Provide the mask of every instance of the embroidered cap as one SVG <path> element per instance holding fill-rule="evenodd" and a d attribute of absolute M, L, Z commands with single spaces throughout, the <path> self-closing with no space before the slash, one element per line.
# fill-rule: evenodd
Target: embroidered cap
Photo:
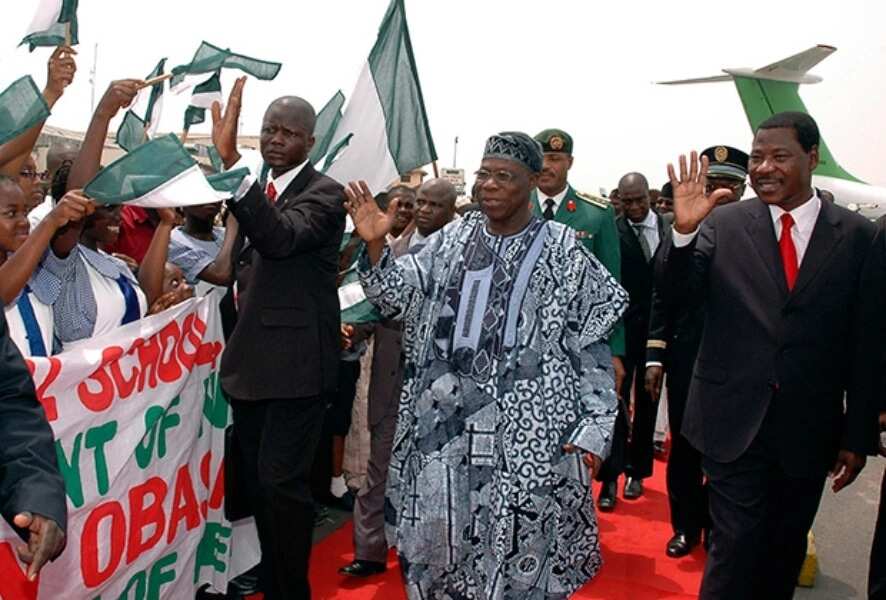
<path fill-rule="evenodd" d="M 541 172 L 543 164 L 543 156 L 541 144 L 528 135 L 522 132 L 502 132 L 488 138 L 485 148 L 483 158 L 510 160 L 521 164 L 534 173 Z"/>

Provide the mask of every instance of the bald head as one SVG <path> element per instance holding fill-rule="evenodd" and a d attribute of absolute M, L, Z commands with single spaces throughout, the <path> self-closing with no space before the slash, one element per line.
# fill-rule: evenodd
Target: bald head
<path fill-rule="evenodd" d="M 640 173 L 633 172 L 625 175 L 619 180 L 618 193 L 620 199 L 623 206 L 624 215 L 632 222 L 637 223 L 643 222 L 648 216 L 650 209 L 650 202 L 649 187 L 647 179 Z"/>
<path fill-rule="evenodd" d="M 415 213 L 415 221 L 418 232 L 425 237 L 437 231 L 451 221 L 455 213 L 455 205 L 457 197 L 457 193 L 453 185 L 445 179 L 438 178 L 427 181 L 420 187 L 417 195 Z"/>
<path fill-rule="evenodd" d="M 316 121 L 316 114 L 312 105 L 302 98 L 295 96 L 284 96 L 277 99 L 270 104 L 265 115 L 266 121 L 269 114 L 275 112 L 297 124 L 308 132 L 308 134 L 313 135 Z"/>
<path fill-rule="evenodd" d="M 313 133 L 317 116 L 312 106 L 302 98 L 291 96 L 284 96 L 271 103 L 264 116 L 260 138 L 260 148 L 262 156 L 275 178 L 306 161 L 314 143 Z"/>
<path fill-rule="evenodd" d="M 60 139 L 52 142 L 47 153 L 46 163 L 50 181 L 60 167 L 64 164 L 72 164 L 76 158 L 79 152 L 80 144 L 72 140 Z"/>

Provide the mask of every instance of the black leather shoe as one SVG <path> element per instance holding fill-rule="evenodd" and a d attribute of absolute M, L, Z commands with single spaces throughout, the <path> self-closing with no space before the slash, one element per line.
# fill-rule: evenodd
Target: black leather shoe
<path fill-rule="evenodd" d="M 624 492 L 624 499 L 636 499 L 643 495 L 644 492 L 642 480 L 628 477 L 625 483 Z"/>
<path fill-rule="evenodd" d="M 616 504 L 617 486 L 617 482 L 604 482 L 599 495 L 597 505 L 598 509 L 603 512 L 610 512 L 614 510 Z"/>
<path fill-rule="evenodd" d="M 338 573 L 345 576 L 354 577 L 367 577 L 386 572 L 386 565 L 380 562 L 361 560 L 354 560 L 353 562 L 339 569 Z"/>
<path fill-rule="evenodd" d="M 667 556 L 674 558 L 679 558 L 688 555 L 698 543 L 698 537 L 692 538 L 681 532 L 674 535 L 668 542 L 666 552 Z"/>

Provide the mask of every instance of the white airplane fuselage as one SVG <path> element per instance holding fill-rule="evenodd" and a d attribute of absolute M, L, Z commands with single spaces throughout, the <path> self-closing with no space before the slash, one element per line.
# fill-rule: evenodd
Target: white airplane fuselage
<path fill-rule="evenodd" d="M 886 188 L 832 177 L 813 175 L 813 184 L 816 188 L 827 190 L 833 194 L 836 203 L 868 218 L 875 219 L 886 213 Z"/>

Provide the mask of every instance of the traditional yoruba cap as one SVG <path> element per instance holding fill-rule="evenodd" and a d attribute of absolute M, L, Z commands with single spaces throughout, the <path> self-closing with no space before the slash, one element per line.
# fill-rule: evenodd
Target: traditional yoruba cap
<path fill-rule="evenodd" d="M 573 147 L 573 138 L 567 133 L 560 129 L 546 129 L 536 135 L 534 139 L 542 145 L 543 152 L 560 152 L 568 155 L 572 155 Z"/>
<path fill-rule="evenodd" d="M 708 148 L 702 152 L 702 156 L 707 156 L 709 160 L 709 176 L 722 177 L 727 177 L 736 179 L 745 180 L 748 170 L 748 155 L 742 151 L 728 146 L 717 146 Z"/>
<path fill-rule="evenodd" d="M 673 192 L 671 183 L 668 181 L 661 187 L 660 197 L 668 198 L 673 199 Z"/>
<path fill-rule="evenodd" d="M 483 159 L 489 158 L 516 161 L 535 173 L 541 172 L 543 164 L 543 155 L 541 145 L 527 134 L 520 132 L 502 132 L 487 139 Z"/>

